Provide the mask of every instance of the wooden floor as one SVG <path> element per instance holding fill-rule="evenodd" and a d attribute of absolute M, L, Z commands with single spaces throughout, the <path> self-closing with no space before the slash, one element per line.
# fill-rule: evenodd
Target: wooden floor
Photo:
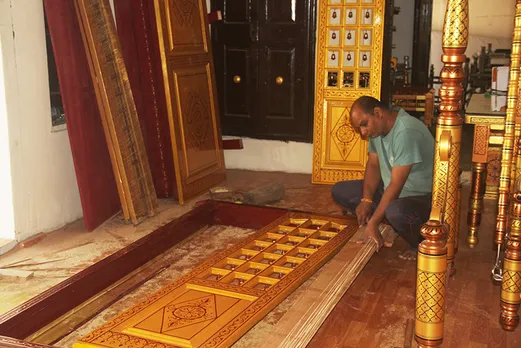
<path fill-rule="evenodd" d="M 398 238 L 393 248 L 384 248 L 372 258 L 311 342 L 309 347 L 403 347 L 407 320 L 414 319 L 416 263 L 399 260 L 398 253 L 407 247 L 405 242 Z M 449 280 L 447 298 L 447 310 L 444 347 L 521 347 L 521 327 L 512 333 L 504 332 L 499 325 L 499 297 L 500 287 L 491 281 L 490 272 L 494 259 L 494 251 L 492 247 L 492 238 L 495 222 L 493 201 L 485 201 L 485 210 L 480 231 L 480 244 L 474 249 L 469 249 L 465 244 L 467 202 L 470 184 L 464 184 L 462 204 L 460 246 L 456 259 L 457 274 Z M 227 180 L 220 185 L 244 191 L 270 183 L 283 183 L 286 188 L 286 198 L 273 205 L 322 213 L 341 214 L 341 209 L 332 202 L 329 185 L 312 185 L 310 175 L 300 174 L 253 172 L 228 169 Z M 123 229 L 119 230 L 117 221 L 110 224 L 110 234 L 84 233 L 91 238 L 96 235 L 96 243 L 85 244 L 82 248 L 74 249 L 76 257 L 86 252 L 93 261 L 118 250 L 123 246 L 115 243 L 109 251 L 96 246 L 105 243 L 116 234 L 126 238 L 135 237 Z M 53 234 L 49 234 L 41 243 L 0 258 L 3 263 L 31 257 L 31 249 L 37 255 L 52 255 Z M 57 231 L 56 235 L 63 236 L 71 231 Z M 165 217 L 181 214 L 165 212 Z M 206 199 L 210 197 L 206 194 L 196 199 Z M 79 241 L 67 242 L 62 237 L 63 243 L 76 243 Z M 0 294 L 5 287 L 0 283 Z M 31 282 L 31 288 L 37 286 Z M 188 202 L 189 207 L 195 202 Z"/>
<path fill-rule="evenodd" d="M 400 261 L 397 256 L 400 249 L 406 246 L 400 238 L 392 249 L 383 249 L 374 256 L 314 338 L 309 347 L 403 347 L 403 341 L 406 325 L 406 320 L 414 318 L 415 297 L 414 296 L 416 263 Z M 499 303 L 500 287 L 491 280 L 490 271 L 494 261 L 494 252 L 491 247 L 495 221 L 492 213 L 494 206 L 492 201 L 484 201 L 487 212 L 484 216 L 480 231 L 480 243 L 475 249 L 471 249 L 465 244 L 466 222 L 466 213 L 461 215 L 464 233 L 459 237 L 460 245 L 456 259 L 457 274 L 450 279 L 448 286 L 444 347 L 521 347 L 521 328 L 510 334 L 499 328 Z M 468 184 L 461 195 L 466 199 L 462 202 L 463 213 L 467 210 Z"/>

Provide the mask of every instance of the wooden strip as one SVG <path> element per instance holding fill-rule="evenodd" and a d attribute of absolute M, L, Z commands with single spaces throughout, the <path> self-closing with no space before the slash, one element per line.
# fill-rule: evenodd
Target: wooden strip
<path fill-rule="evenodd" d="M 0 336 L 0 347 L 7 348 L 53 348 L 52 346 L 34 343 L 20 340 L 16 339 L 10 337 Z"/>
<path fill-rule="evenodd" d="M 372 239 L 363 244 L 349 243 L 326 265 L 322 269 L 320 274 L 302 297 L 298 299 L 279 321 L 275 332 L 271 335 L 271 339 L 260 347 L 289 347 L 293 348 L 306 346 L 311 340 L 322 324 L 344 294 L 349 288 L 376 250 L 376 244 Z M 381 225 L 380 230 L 384 239 L 391 228 L 387 225 Z M 362 234 L 362 228 L 353 236 L 352 240 L 358 240 L 357 235 Z"/>
<path fill-rule="evenodd" d="M 108 0 L 75 0 L 75 5 L 86 50 L 88 54 L 89 66 L 95 89 L 98 105 L 100 109 L 106 138 L 110 149 L 112 163 L 120 196 L 124 217 L 131 220 L 135 225 L 147 216 L 154 215 L 158 204 L 151 173 L 128 76 L 124 62 L 110 7 Z"/>

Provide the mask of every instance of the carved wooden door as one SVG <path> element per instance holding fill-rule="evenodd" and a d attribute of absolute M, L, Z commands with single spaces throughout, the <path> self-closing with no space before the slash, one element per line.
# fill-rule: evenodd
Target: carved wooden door
<path fill-rule="evenodd" d="M 223 20 L 212 24 L 212 38 L 217 75 L 217 82 L 224 134 L 246 136 L 259 138 L 304 141 L 312 141 L 312 127 L 314 74 L 312 61 L 314 50 L 314 0 L 297 1 L 291 0 L 248 0 L 236 1 L 212 0 L 212 10 L 222 10 Z"/>
<path fill-rule="evenodd" d="M 185 199 L 192 197 L 224 179 L 225 173 L 222 140 L 214 79 L 214 71 L 212 54 L 209 40 L 206 0 L 154 0 L 155 6 L 167 106 L 167 111 L 173 151 L 178 200 L 182 204 Z"/>
<path fill-rule="evenodd" d="M 74 348 L 82 348 L 187 347 L 229 347 L 330 259 L 354 234 L 358 227 L 354 218 L 334 218 L 303 213 L 289 213 L 257 231 L 248 238 L 206 260 L 189 273 L 179 278 L 84 337 L 74 344 Z"/>
<path fill-rule="evenodd" d="M 317 183 L 334 183 L 341 180 L 363 179 L 367 157 L 367 141 L 362 139 L 349 122 L 349 112 L 352 104 L 359 96 L 368 95 L 380 99 L 382 76 L 382 64 L 385 0 L 320 0 L 318 8 L 318 22 L 316 70 L 316 77 L 313 169 L 312 182 Z"/>

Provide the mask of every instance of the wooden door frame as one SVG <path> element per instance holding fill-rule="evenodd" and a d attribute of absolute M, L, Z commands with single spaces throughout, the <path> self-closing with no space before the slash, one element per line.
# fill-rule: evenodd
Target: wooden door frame
<path fill-rule="evenodd" d="M 269 140 L 273 140 L 292 141 L 306 143 L 313 143 L 313 129 L 314 121 L 315 99 L 316 50 L 317 38 L 317 19 L 316 15 L 317 11 L 318 0 L 307 0 L 309 8 L 308 26 L 310 42 L 307 57 L 309 66 L 308 73 L 308 91 L 310 100 L 307 113 L 308 117 L 306 122 L 308 126 L 308 130 L 305 139 L 296 140 L 292 138 L 282 139 L 276 136 L 258 136 L 254 134 L 243 135 L 231 134 L 225 134 L 223 131 L 223 135 L 243 136 L 256 139 Z M 217 7 L 215 0 L 211 0 L 210 3 L 211 12 L 218 11 L 224 10 Z M 219 105 L 219 110 L 220 112 L 223 106 Z M 214 42 L 213 35 L 211 39 L 213 45 Z M 214 49 L 214 62 L 215 60 L 215 51 Z M 211 34 L 214 30 L 210 30 Z M 222 123 L 223 118 L 221 118 Z"/>
<path fill-rule="evenodd" d="M 432 20 L 433 0 L 415 0 L 414 27 L 414 31 L 413 42 L 417 44 L 413 44 L 412 71 L 412 85 L 427 87 L 429 80 L 429 64 L 431 40 Z M 426 12 L 426 16 L 422 14 Z"/>

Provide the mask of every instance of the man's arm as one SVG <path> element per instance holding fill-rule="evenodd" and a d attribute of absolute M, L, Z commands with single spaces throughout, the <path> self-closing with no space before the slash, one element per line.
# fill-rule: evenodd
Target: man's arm
<path fill-rule="evenodd" d="M 373 225 L 373 227 L 377 227 L 378 225 L 383 219 L 385 215 L 385 211 L 390 202 L 398 198 L 412 168 L 412 165 L 407 165 L 405 166 L 397 166 L 392 168 L 390 182 L 383 194 L 379 204 L 368 223 L 368 225 Z"/>
<path fill-rule="evenodd" d="M 412 165 L 407 165 L 403 166 L 392 167 L 390 183 L 384 192 L 377 208 L 369 220 L 366 226 L 365 233 L 367 237 L 374 239 L 377 244 L 377 250 L 379 250 L 384 244 L 383 238 L 379 232 L 378 226 L 385 216 L 385 211 L 390 202 L 399 197 L 399 195 L 406 181 L 412 167 Z"/>
<path fill-rule="evenodd" d="M 364 178 L 363 189 L 363 198 L 371 199 L 372 200 L 375 193 L 378 187 L 381 177 L 378 156 L 375 152 L 369 152 L 368 157 L 368 161 L 366 165 L 366 169 Z"/>

